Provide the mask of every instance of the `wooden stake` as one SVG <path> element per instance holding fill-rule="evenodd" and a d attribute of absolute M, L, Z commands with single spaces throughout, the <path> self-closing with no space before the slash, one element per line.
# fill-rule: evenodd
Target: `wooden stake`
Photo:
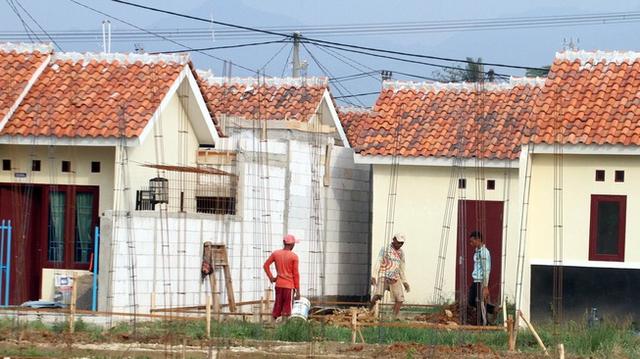
<path fill-rule="evenodd" d="M 549 356 L 547 349 L 536 331 L 529 321 L 524 317 L 523 313 L 519 310 L 518 312 L 520 317 L 524 321 L 528 328 L 532 333 L 537 341 L 539 345 L 543 350 L 545 354 L 545 356 Z"/>
<path fill-rule="evenodd" d="M 210 339 L 211 337 L 211 295 L 207 293 L 206 304 L 206 328 L 207 338 Z"/>
<path fill-rule="evenodd" d="M 509 352 L 513 352 L 515 351 L 515 347 L 514 326 L 514 322 L 513 317 L 512 315 L 508 315 L 507 323 L 508 341 L 508 350 Z"/>
<path fill-rule="evenodd" d="M 520 326 L 519 321 L 519 315 L 516 315 L 515 319 L 514 317 L 514 326 L 513 339 L 513 343 L 514 351 L 517 346 L 517 339 L 519 331 Z"/>
<path fill-rule="evenodd" d="M 559 343 L 561 344 L 558 344 L 558 347 L 559 359 L 563 359 L 565 358 L 564 347 L 563 343 Z"/>
<path fill-rule="evenodd" d="M 356 342 L 357 326 L 357 311 L 355 307 L 353 307 L 349 310 L 351 310 L 351 314 L 352 316 L 351 320 L 352 338 L 352 344 L 355 344 Z"/>
<path fill-rule="evenodd" d="M 77 298 L 77 277 L 76 273 L 74 273 L 72 278 L 71 304 L 70 302 L 69 328 L 69 332 L 73 334 L 74 333 L 75 325 L 76 304 Z"/>

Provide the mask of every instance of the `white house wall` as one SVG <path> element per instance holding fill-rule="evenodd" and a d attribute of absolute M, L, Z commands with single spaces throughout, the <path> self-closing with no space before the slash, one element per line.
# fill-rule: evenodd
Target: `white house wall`
<path fill-rule="evenodd" d="M 640 241 L 636 240 L 640 235 L 640 224 L 634 217 L 640 210 L 640 201 L 637 200 L 640 195 L 640 156 L 589 155 L 563 155 L 563 184 L 562 189 L 564 201 L 562 210 L 563 226 L 563 265 L 608 268 L 637 268 L 640 261 Z M 553 155 L 533 154 L 528 226 L 526 263 L 523 283 L 524 287 L 522 309 L 528 311 L 531 279 L 530 274 L 531 264 L 552 264 L 554 259 L 553 211 L 554 165 Z M 627 195 L 625 255 L 624 262 L 589 261 L 589 235 L 591 199 L 591 194 L 612 195 Z M 623 183 L 614 182 L 614 170 L 625 170 L 625 179 Z M 595 169 L 607 171 L 605 182 L 595 182 Z"/>
<path fill-rule="evenodd" d="M 393 228 L 394 233 L 401 232 L 407 236 L 407 243 L 403 248 L 406 259 L 406 274 L 412 290 L 404 295 L 407 303 L 433 303 L 439 250 L 451 173 L 451 167 L 400 166 L 398 172 L 397 195 Z M 372 264 L 383 244 L 388 242 L 384 239 L 387 219 L 387 203 L 389 195 L 390 165 L 373 165 L 373 187 Z M 506 274 L 505 293 L 512 301 L 514 295 L 518 226 L 519 222 L 518 187 L 518 170 L 510 169 L 510 176 L 508 222 Z M 495 179 L 495 190 L 476 193 L 476 168 L 466 168 L 464 175 L 466 179 L 466 199 L 501 201 L 505 199 L 503 193 L 505 186 L 505 169 L 495 168 L 487 168 L 483 169 L 485 179 Z M 445 263 L 443 295 L 446 300 L 453 301 L 455 297 L 456 266 L 457 202 L 459 198 L 454 201 Z M 487 186 L 483 181 L 478 187 L 483 189 Z M 457 177 L 454 179 L 457 193 Z"/>

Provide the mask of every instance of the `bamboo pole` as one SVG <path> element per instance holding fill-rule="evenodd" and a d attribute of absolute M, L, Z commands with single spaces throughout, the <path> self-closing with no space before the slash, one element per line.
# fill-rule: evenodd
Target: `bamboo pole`
<path fill-rule="evenodd" d="M 72 335 L 74 333 L 75 327 L 76 304 L 77 300 L 77 276 L 75 272 L 72 277 L 71 301 L 70 305 L 69 318 L 69 331 Z"/>
<path fill-rule="evenodd" d="M 210 339 L 211 337 L 211 296 L 212 295 L 208 294 L 206 300 L 206 328 L 207 338 Z"/>
<path fill-rule="evenodd" d="M 558 347 L 559 359 L 564 359 L 565 357 L 564 347 L 563 343 L 558 344 Z"/>
<path fill-rule="evenodd" d="M 529 321 L 524 317 L 523 313 L 519 310 L 518 312 L 521 318 L 525 323 L 534 336 L 539 345 L 543 350 L 545 354 L 545 356 L 549 356 L 547 349 L 536 331 Z"/>

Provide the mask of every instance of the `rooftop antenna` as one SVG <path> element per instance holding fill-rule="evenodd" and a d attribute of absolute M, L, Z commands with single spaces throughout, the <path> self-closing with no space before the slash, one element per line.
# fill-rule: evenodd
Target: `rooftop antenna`
<path fill-rule="evenodd" d="M 573 38 L 566 39 L 568 38 L 564 38 L 563 41 L 563 50 L 570 50 L 575 51 L 579 50 L 579 47 L 580 39 L 576 37 L 575 42 Z"/>
<path fill-rule="evenodd" d="M 142 54 L 145 52 L 143 43 L 134 43 L 134 49 L 135 53 Z"/>
<path fill-rule="evenodd" d="M 110 20 L 103 20 L 102 23 L 102 30 L 103 48 L 103 52 L 108 53 L 112 52 L 111 51 L 111 24 Z"/>

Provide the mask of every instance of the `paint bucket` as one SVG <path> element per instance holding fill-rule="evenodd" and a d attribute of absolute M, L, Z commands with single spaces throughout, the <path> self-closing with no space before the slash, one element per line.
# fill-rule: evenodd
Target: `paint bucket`
<path fill-rule="evenodd" d="M 299 300 L 295 300 L 293 304 L 293 306 L 291 314 L 291 318 L 298 318 L 302 319 L 306 321 L 307 320 L 310 309 L 310 302 L 307 298 L 303 297 L 302 296 Z"/>

